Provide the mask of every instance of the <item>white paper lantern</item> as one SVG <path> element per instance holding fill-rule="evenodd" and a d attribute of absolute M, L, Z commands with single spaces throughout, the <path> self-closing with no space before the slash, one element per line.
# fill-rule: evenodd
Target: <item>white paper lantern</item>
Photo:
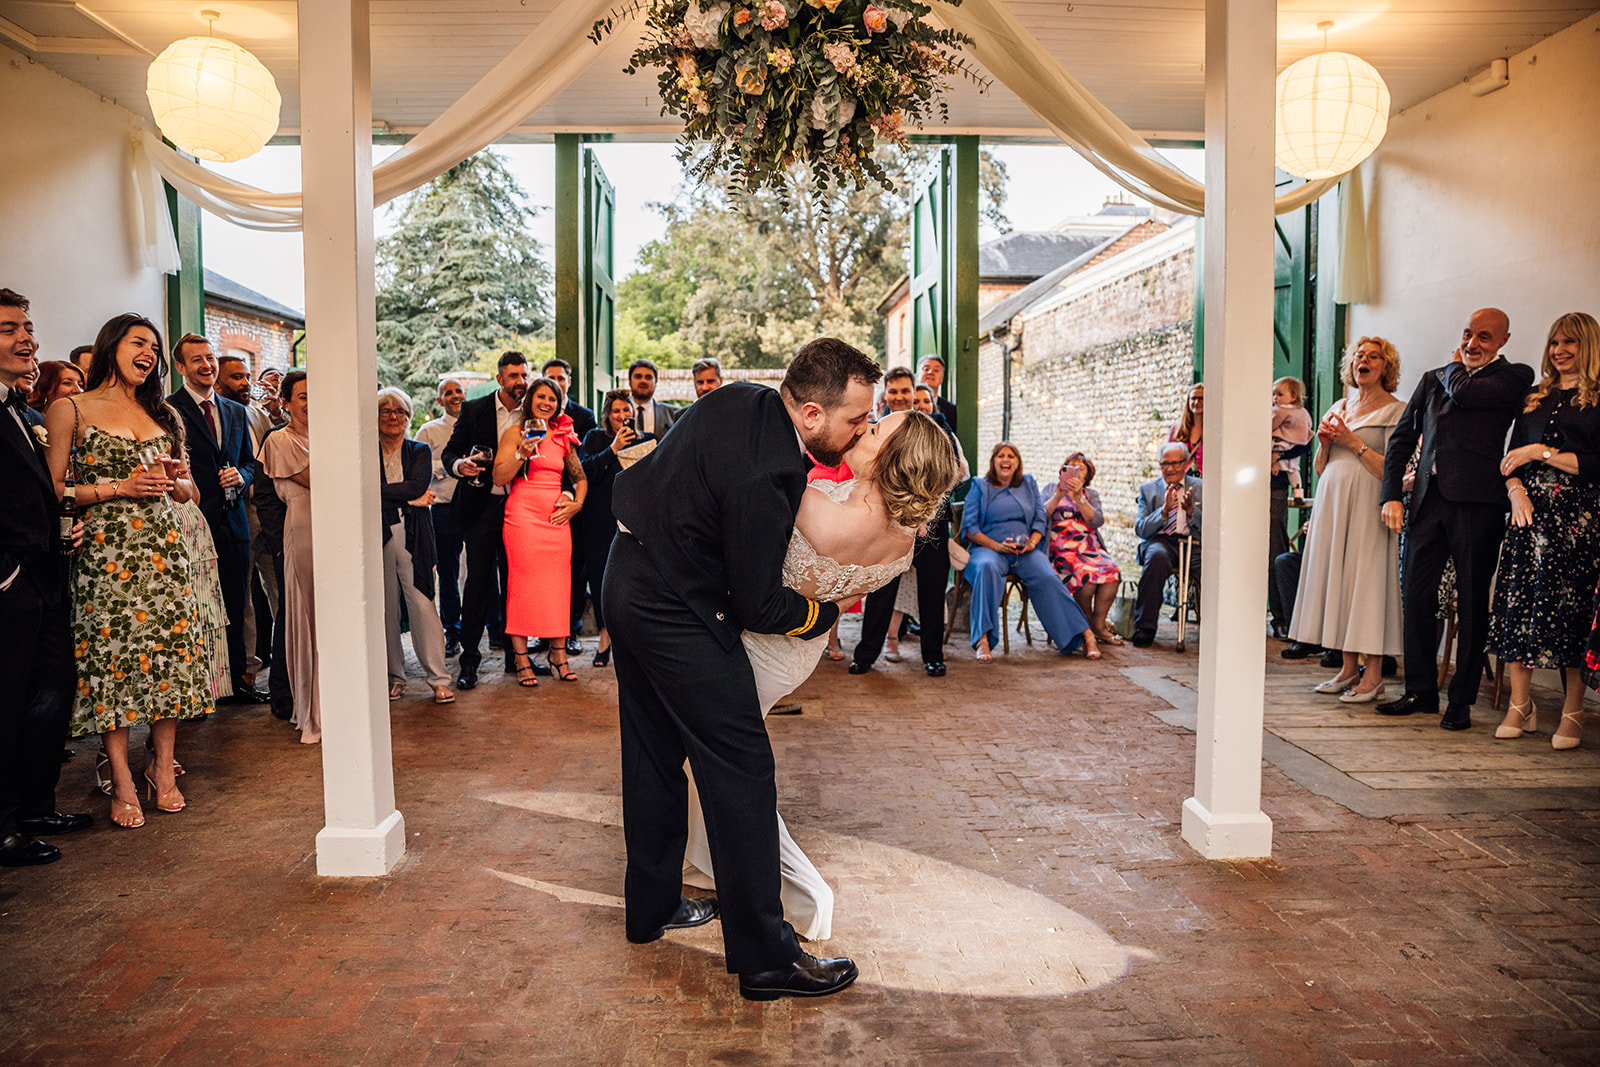
<path fill-rule="evenodd" d="M 1346 52 L 1322 52 L 1297 61 L 1279 74 L 1276 80 L 1276 165 L 1288 173 L 1311 180 L 1335 177 L 1352 169 L 1375 150 L 1386 132 L 1390 98 L 1386 84 L 1372 65 Z"/>
<path fill-rule="evenodd" d="M 174 42 L 153 61 L 148 71 L 147 94 L 156 122 L 163 134 L 181 149 L 201 159 L 216 162 L 232 162 L 255 154 L 278 129 L 281 98 L 271 74 L 252 53 L 227 40 L 213 37 L 189 37 Z"/>

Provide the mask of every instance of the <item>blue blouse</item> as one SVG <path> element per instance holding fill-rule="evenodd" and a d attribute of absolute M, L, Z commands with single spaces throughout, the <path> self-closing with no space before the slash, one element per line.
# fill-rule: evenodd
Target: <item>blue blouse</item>
<path fill-rule="evenodd" d="M 1038 532 L 1042 540 L 1049 535 L 1048 520 L 1042 497 L 1032 476 L 1024 474 L 1017 486 L 997 487 L 981 476 L 974 476 L 965 503 L 963 517 L 963 532 L 967 534 L 978 531 L 996 541 L 1017 538 L 1025 541 L 1031 533 Z"/>

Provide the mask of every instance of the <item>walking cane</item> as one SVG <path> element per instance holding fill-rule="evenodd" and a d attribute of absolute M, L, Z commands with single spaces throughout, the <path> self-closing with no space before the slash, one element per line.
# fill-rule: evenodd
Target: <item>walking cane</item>
<path fill-rule="evenodd" d="M 1186 649 L 1187 619 L 1187 607 L 1190 585 L 1192 538 L 1188 536 L 1178 537 L 1180 552 L 1177 598 L 1178 602 L 1178 632 L 1176 644 L 1176 651 L 1182 654 Z"/>

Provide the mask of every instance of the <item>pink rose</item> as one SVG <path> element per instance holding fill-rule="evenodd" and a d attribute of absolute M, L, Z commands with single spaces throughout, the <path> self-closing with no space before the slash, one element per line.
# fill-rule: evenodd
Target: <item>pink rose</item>
<path fill-rule="evenodd" d="M 863 14 L 863 22 L 868 31 L 875 34 L 884 32 L 888 25 L 888 14 L 884 9 L 868 5 Z"/>
<path fill-rule="evenodd" d="M 783 3 L 779 0 L 768 0 L 762 7 L 762 27 L 769 32 L 786 27 L 788 23 L 788 18 Z"/>

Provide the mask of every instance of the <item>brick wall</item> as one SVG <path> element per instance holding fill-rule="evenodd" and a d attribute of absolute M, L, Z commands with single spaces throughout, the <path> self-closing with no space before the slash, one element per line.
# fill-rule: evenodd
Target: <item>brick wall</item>
<path fill-rule="evenodd" d="M 252 315 L 229 308 L 207 305 L 204 315 L 205 333 L 218 355 L 245 353 L 249 357 L 248 363 L 252 376 L 269 367 L 284 370 L 291 366 L 292 358 L 291 346 L 296 332 L 295 328 L 278 320 Z"/>
<path fill-rule="evenodd" d="M 1010 438 L 1022 455 L 1024 467 L 1048 493 L 1061 461 L 1072 451 L 1083 451 L 1097 466 L 1094 483 L 1108 516 L 1102 533 L 1117 562 L 1132 570 L 1137 542 L 1132 529 L 1137 485 L 1157 475 L 1156 451 L 1178 416 L 1192 380 L 1193 244 L 1156 263 L 1049 308 L 1013 319 L 1012 328 L 1022 327 L 1022 344 L 1012 355 L 1012 410 Z M 989 451 L 1000 438 L 1004 405 L 1002 345 L 989 340 L 980 347 L 979 390 L 979 453 L 974 462 L 976 475 L 986 470 Z"/>

